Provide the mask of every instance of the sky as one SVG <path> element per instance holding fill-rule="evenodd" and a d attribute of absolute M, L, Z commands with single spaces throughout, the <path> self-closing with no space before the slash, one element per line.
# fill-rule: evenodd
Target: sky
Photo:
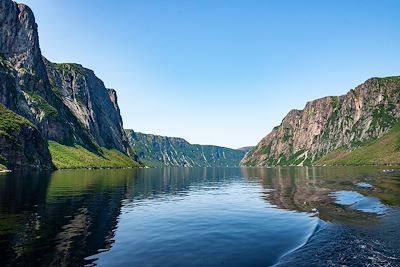
<path fill-rule="evenodd" d="M 257 144 L 274 126 L 279 125 L 285 115 L 292 109 L 303 109 L 307 101 L 329 95 L 341 95 L 371 77 L 400 75 L 400 1 L 394 0 L 340 0 L 322 1 L 272 0 L 268 1 L 246 0 L 132 0 L 109 1 L 89 0 L 19 0 L 31 7 L 36 17 L 42 54 L 52 62 L 75 62 L 93 70 L 108 88 L 113 88 L 117 91 L 124 127 L 141 132 L 184 138 L 191 143 L 220 145 L 235 148 Z"/>

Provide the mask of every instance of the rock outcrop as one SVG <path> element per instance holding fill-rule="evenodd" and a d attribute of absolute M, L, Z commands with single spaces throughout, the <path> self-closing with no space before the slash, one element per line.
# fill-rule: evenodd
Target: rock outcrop
<path fill-rule="evenodd" d="M 45 60 L 48 75 L 53 91 L 78 120 L 81 125 L 89 132 L 91 138 L 100 146 L 108 148 L 115 148 L 122 152 L 127 152 L 128 147 L 126 138 L 124 134 L 122 120 L 117 102 L 117 96 L 115 90 L 106 88 L 101 80 L 95 75 L 93 71 L 83 67 L 78 64 L 55 64 Z"/>
<path fill-rule="evenodd" d="M 0 164 L 7 166 L 7 168 L 12 169 L 30 168 L 51 169 L 55 166 L 51 163 L 51 158 L 45 140 L 43 140 L 42 136 L 35 126 L 23 117 L 18 115 L 0 104 Z"/>
<path fill-rule="evenodd" d="M 361 146 L 366 142 L 380 137 L 391 129 L 400 119 L 400 77 L 387 77 L 385 78 L 372 78 L 350 91 L 346 95 L 325 97 L 314 101 L 308 102 L 303 110 L 291 110 L 280 125 L 274 128 L 254 149 L 247 153 L 240 165 L 251 166 L 296 165 L 310 165 L 330 152 L 339 148 L 351 150 Z"/>
<path fill-rule="evenodd" d="M 139 133 L 132 130 L 124 130 L 126 131 L 129 143 L 141 162 L 149 166 L 173 166 L 196 167 L 234 166 L 238 166 L 246 151 L 237 150 L 218 146 L 192 144 L 181 138 L 170 137 L 148 134 Z"/>
<path fill-rule="evenodd" d="M 30 8 L 23 4 L 18 4 L 10 0 L 1 0 L 0 5 L 0 101 L 6 108 L 27 119 L 35 128 L 41 138 L 36 138 L 34 142 L 43 142 L 39 147 L 47 147 L 47 140 L 52 140 L 64 145 L 71 145 L 78 144 L 96 153 L 100 147 L 119 150 L 120 152 L 127 153 L 129 147 L 123 129 L 115 91 L 110 89 L 106 89 L 102 81 L 94 75 L 93 71 L 76 64 L 55 64 L 48 61 L 42 56 L 39 44 L 39 39 L 34 16 Z M 5 146 L 0 146 L 0 154 L 7 159 L 6 166 L 24 166 L 24 164 L 14 164 L 13 158 L 6 158 L 10 153 Z M 48 155 L 44 158 L 50 159 L 50 155 L 48 149 L 40 152 Z M 26 140 L 25 146 L 29 146 L 29 140 Z M 43 165 L 51 165 L 51 161 Z"/>

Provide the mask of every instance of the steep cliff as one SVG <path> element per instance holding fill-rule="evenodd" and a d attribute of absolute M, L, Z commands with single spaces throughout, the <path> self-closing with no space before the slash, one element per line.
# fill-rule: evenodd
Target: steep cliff
<path fill-rule="evenodd" d="M 364 146 L 370 141 L 380 138 L 398 123 L 400 116 L 400 77 L 388 77 L 384 78 L 372 78 L 350 91 L 345 95 L 334 97 L 325 97 L 314 101 L 308 102 L 303 110 L 291 110 L 280 125 L 276 127 L 252 150 L 241 160 L 241 165 L 254 166 L 297 165 L 308 165 L 313 164 L 330 152 L 338 149 L 350 152 Z M 382 162 L 389 164 L 397 162 Z M 357 164 L 364 164 L 360 160 Z"/>
<path fill-rule="evenodd" d="M 156 135 L 139 133 L 132 130 L 125 130 L 130 144 L 140 161 L 149 166 L 181 166 L 192 167 L 199 166 L 203 167 L 222 166 L 238 166 L 245 153 L 244 151 L 237 150 L 228 148 L 209 145 L 203 145 L 191 144 L 182 138 L 168 137 Z"/>
<path fill-rule="evenodd" d="M 35 126 L 23 117 L 18 115 L 0 104 L 0 164 L 9 169 L 29 168 L 52 169 L 53 165 L 51 162 L 51 158 L 47 148 L 47 144 Z"/>
<path fill-rule="evenodd" d="M 115 149 L 126 154 L 129 147 L 124 133 L 115 91 L 111 89 L 106 89 L 102 81 L 94 75 L 93 71 L 87 69 L 77 64 L 54 64 L 43 58 L 41 53 L 36 23 L 32 11 L 25 5 L 16 3 L 10 0 L 1 0 L 0 5 L 0 101 L 6 108 L 27 119 L 34 127 L 41 137 L 34 140 L 41 143 L 40 147 L 47 147 L 47 140 L 52 140 L 60 144 L 70 146 L 79 145 L 91 152 L 102 156 L 101 146 L 107 149 Z M 24 163 L 15 165 L 12 157 L 7 158 L 11 151 L 6 151 L 10 147 L 0 146 L 0 153 L 6 160 L 7 166 L 24 166 Z M 46 159 L 51 158 L 47 148 L 40 152 L 47 154 Z M 29 146 L 29 139 L 24 145 Z M 44 165 L 52 165 L 50 161 Z"/>
<path fill-rule="evenodd" d="M 45 60 L 46 67 L 52 90 L 70 110 L 80 123 L 89 133 L 92 139 L 100 146 L 108 148 L 115 148 L 122 152 L 127 152 L 128 147 L 126 138 L 123 131 L 122 120 L 117 102 L 117 98 L 115 90 L 105 88 L 104 83 L 95 75 L 93 71 L 83 67 L 78 64 L 55 64 Z"/>

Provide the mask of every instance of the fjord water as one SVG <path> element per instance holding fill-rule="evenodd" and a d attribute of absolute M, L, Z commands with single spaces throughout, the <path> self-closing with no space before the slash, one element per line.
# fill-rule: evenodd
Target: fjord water
<path fill-rule="evenodd" d="M 320 246 L 333 241 L 339 234 L 346 235 L 343 229 L 347 229 L 357 244 L 342 242 L 345 250 L 353 246 L 356 251 L 371 239 L 361 240 L 356 232 L 367 227 L 371 233 L 390 218 L 389 223 L 399 221 L 398 208 L 400 201 L 400 179 L 397 173 L 383 173 L 382 168 L 352 167 L 329 167 L 313 168 L 302 167 L 298 168 L 174 168 L 115 170 L 90 170 L 58 171 L 51 173 L 12 173 L 0 176 L 0 265 L 56 265 L 143 266 L 269 266 L 277 263 L 290 266 L 300 259 L 306 265 L 311 250 L 314 255 Z M 398 245 L 395 241 L 382 237 L 387 233 L 379 233 L 373 236 L 385 250 L 380 252 L 382 263 L 396 263 L 398 259 L 391 248 Z M 330 261 L 334 252 L 322 252 L 318 260 L 321 265 Z M 399 236 L 400 230 L 392 229 L 394 236 Z"/>

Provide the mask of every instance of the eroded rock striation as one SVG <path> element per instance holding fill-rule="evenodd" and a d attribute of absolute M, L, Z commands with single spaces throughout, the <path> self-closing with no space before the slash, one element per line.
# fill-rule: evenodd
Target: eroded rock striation
<path fill-rule="evenodd" d="M 330 96 L 308 102 L 303 110 L 291 110 L 280 125 L 276 127 L 265 137 L 261 140 L 255 148 L 248 152 L 241 162 L 241 165 L 252 166 L 299 165 L 311 165 L 330 152 L 339 149 L 353 150 L 363 145 L 368 141 L 374 140 L 385 134 L 398 123 L 400 116 L 400 76 L 381 78 L 372 78 L 341 96 Z"/>
<path fill-rule="evenodd" d="M 103 82 L 95 75 L 93 71 L 83 67 L 78 64 L 68 64 L 70 63 L 56 64 L 45 60 L 48 75 L 52 90 L 63 103 L 72 113 L 79 122 L 88 132 L 91 138 L 100 146 L 108 148 L 115 148 L 122 152 L 127 152 L 128 146 L 126 138 L 124 134 L 122 120 L 117 102 L 117 96 L 115 90 L 106 88 Z"/>

